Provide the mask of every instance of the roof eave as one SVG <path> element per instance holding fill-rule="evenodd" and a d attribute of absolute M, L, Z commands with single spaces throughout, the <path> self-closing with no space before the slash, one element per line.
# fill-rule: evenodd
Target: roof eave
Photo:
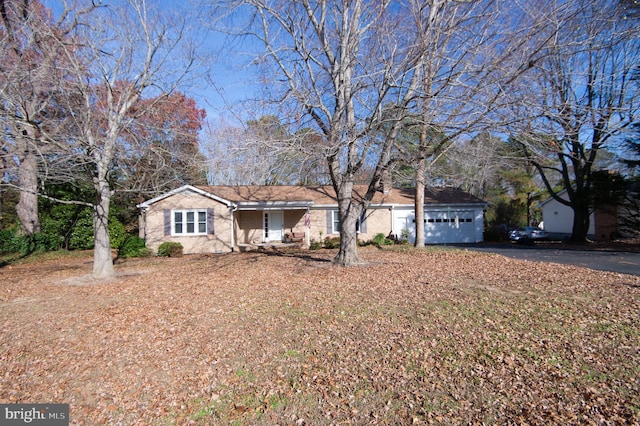
<path fill-rule="evenodd" d="M 252 210 L 292 210 L 307 209 L 313 205 L 313 201 L 284 201 L 262 202 L 257 202 L 252 201 L 248 202 L 237 202 L 236 205 L 238 210 L 243 210 L 247 211 Z"/>
<path fill-rule="evenodd" d="M 137 205 L 137 208 L 141 209 L 145 209 L 158 202 L 162 200 L 185 191 L 189 191 L 194 192 L 205 197 L 215 200 L 229 207 L 233 206 L 233 202 L 227 200 L 191 185 L 184 185 L 171 191 L 144 202 Z"/>

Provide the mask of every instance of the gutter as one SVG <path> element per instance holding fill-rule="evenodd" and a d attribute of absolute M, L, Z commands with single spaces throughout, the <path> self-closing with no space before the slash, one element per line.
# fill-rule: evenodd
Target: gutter
<path fill-rule="evenodd" d="M 308 209 L 314 203 L 309 201 L 294 201 L 290 202 L 240 202 L 235 205 L 235 209 L 252 211 L 287 210 L 293 210 Z"/>

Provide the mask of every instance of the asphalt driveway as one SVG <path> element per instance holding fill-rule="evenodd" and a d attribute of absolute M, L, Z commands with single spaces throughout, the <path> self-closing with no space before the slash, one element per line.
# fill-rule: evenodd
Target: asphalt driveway
<path fill-rule="evenodd" d="M 574 247 L 567 247 L 561 244 L 537 244 L 532 246 L 515 244 L 494 244 L 485 243 L 479 244 L 461 245 L 457 247 L 475 251 L 497 253 L 512 258 L 535 261 L 568 264 L 586 267 L 593 269 L 635 275 L 640 277 L 640 252 L 609 249 L 582 249 Z"/>

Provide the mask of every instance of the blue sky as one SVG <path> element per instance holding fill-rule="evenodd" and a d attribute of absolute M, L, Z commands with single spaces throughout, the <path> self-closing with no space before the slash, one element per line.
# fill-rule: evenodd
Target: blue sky
<path fill-rule="evenodd" d="M 252 111 L 247 111 L 246 99 L 258 97 L 260 88 L 257 81 L 257 66 L 252 63 L 259 48 L 254 40 L 234 38 L 212 29 L 216 24 L 213 19 L 219 18 L 219 14 L 212 18 L 208 17 L 211 9 L 207 4 L 209 0 L 186 0 L 177 2 L 172 0 L 156 0 L 165 8 L 181 11 L 187 16 L 191 16 L 189 21 L 195 30 L 192 36 L 202 42 L 201 49 L 204 58 L 200 72 L 208 75 L 200 76 L 196 72 L 196 87 L 186 87 L 181 90 L 195 99 L 200 107 L 207 109 L 207 117 L 210 122 L 219 121 L 221 117 L 232 124 L 239 125 L 238 117 L 244 122 L 251 117 Z M 257 110 L 255 114 L 262 115 Z"/>
<path fill-rule="evenodd" d="M 203 68 L 210 75 L 202 83 L 205 87 L 204 91 L 195 90 L 191 95 L 196 99 L 201 106 L 207 109 L 209 118 L 219 115 L 230 116 L 225 111 L 230 105 L 236 113 L 242 110 L 241 102 L 255 95 L 259 89 L 256 74 L 256 66 L 252 64 L 252 59 L 245 43 L 241 44 L 236 41 L 231 41 L 224 34 L 210 32 L 207 37 L 206 47 L 212 55 L 211 61 L 206 61 Z"/>
<path fill-rule="evenodd" d="M 150 6 L 158 5 L 161 10 L 187 17 L 187 24 L 191 27 L 189 35 L 199 42 L 203 61 L 198 70 L 190 75 L 191 81 L 179 89 L 196 100 L 200 108 L 206 108 L 208 120 L 215 121 L 222 117 L 234 124 L 238 124 L 234 116 L 242 111 L 242 101 L 255 95 L 258 89 L 255 74 L 255 66 L 251 66 L 252 58 L 250 50 L 256 51 L 250 42 L 230 39 L 224 34 L 206 28 L 211 22 L 207 15 L 208 8 L 197 5 L 207 0 L 187 0 L 183 1 L 163 0 L 147 0 Z M 56 17 L 63 11 L 64 0 L 41 0 L 44 6 L 51 9 Z M 116 4 L 123 0 L 102 0 L 107 4 Z M 72 5 L 75 0 L 67 0 L 67 6 Z M 234 109 L 233 114 L 227 110 L 229 106 Z M 242 112 L 241 116 L 246 119 L 247 115 Z"/>

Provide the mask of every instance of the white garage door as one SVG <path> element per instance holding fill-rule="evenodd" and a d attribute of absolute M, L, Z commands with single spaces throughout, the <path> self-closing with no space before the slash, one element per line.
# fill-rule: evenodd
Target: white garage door
<path fill-rule="evenodd" d="M 425 212 L 425 243 L 430 244 L 453 243 L 470 243 L 475 241 L 474 211 L 443 211 L 441 212 Z"/>
<path fill-rule="evenodd" d="M 458 210 L 454 211 L 425 211 L 425 244 L 472 243 L 476 241 L 475 232 L 475 214 L 473 210 Z M 414 213 L 410 213 L 406 216 L 397 217 L 394 225 L 396 230 L 406 233 L 411 243 L 415 243 L 415 217 Z"/>

